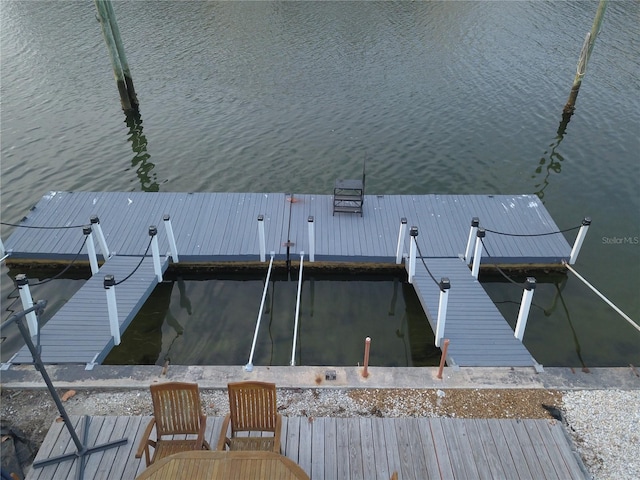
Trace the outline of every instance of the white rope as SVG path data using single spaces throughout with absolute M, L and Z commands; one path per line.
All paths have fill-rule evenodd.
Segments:
M 623 312 L 594 287 L 585 279 L 579 274 L 569 265 L 563 261 L 563 264 L 595 293 L 618 313 L 635 328 L 640 332 L 640 326 L 636 323 L 627 315 Z

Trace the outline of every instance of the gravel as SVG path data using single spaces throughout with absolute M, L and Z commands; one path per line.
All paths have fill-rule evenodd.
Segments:
M 376 416 L 381 417 L 422 416 L 432 417 L 443 416 L 462 418 L 548 418 L 552 415 L 563 418 L 587 469 L 596 480 L 619 478 L 640 478 L 640 391 L 592 390 L 562 392 L 554 390 L 533 389 L 278 389 L 278 409 L 284 416 L 331 417 Z M 36 446 L 40 445 L 49 427 L 59 414 L 47 391 L 38 390 L 2 390 L 1 418 L 23 431 Z M 148 390 L 105 391 L 101 390 L 59 391 L 65 398 L 64 407 L 70 415 L 152 415 L 151 400 Z M 228 412 L 227 390 L 201 390 L 203 408 L 208 416 L 222 416 Z

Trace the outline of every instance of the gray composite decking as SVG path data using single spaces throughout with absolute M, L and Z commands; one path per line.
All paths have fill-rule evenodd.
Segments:
M 79 290 L 41 329 L 40 340 L 42 361 L 46 363 L 101 363 L 113 346 L 113 339 L 111 335 L 106 295 L 104 287 L 104 276 L 109 274 L 114 275 L 116 282 L 124 280 L 140 263 L 141 257 L 130 257 L 114 256 L 102 265 L 99 271 L 88 280 Z M 153 263 L 151 257 L 145 257 L 140 266 L 130 278 L 115 287 L 121 335 L 157 285 L 157 278 L 154 272 Z M 32 363 L 31 353 L 25 345 L 12 360 L 12 363 Z M 169 261 L 165 258 L 161 263 L 161 268 L 165 272 Z
M 473 278 L 466 264 L 460 259 L 426 258 L 425 263 L 417 262 L 413 284 L 433 331 L 436 331 L 440 290 L 438 286 L 427 272 L 427 267 L 438 282 L 443 277 L 449 278 L 451 286 L 448 295 L 448 305 L 444 333 L 444 338 L 450 341 L 447 357 L 447 365 L 480 366 L 531 366 L 537 363 L 521 342 L 514 336 L 514 332 L 487 294 L 479 281 Z
M 450 418 L 379 418 L 375 417 L 333 418 L 283 417 L 282 453 L 300 465 L 312 480 L 388 480 L 392 472 L 397 471 L 401 480 L 452 479 L 553 479 L 564 480 L 588 478 L 585 468 L 574 450 L 563 425 L 553 420 L 454 419 Z M 86 447 L 126 438 L 126 444 L 87 456 L 84 480 L 133 479 L 145 469 L 144 459 L 136 459 L 134 455 L 145 428 L 151 417 L 91 417 Z M 35 459 L 41 460 L 77 450 L 62 422 L 54 422 Z M 75 477 L 78 459 L 34 469 L 27 475 L 27 480 L 54 480 Z M 208 417 L 205 438 L 215 449 L 223 417 Z M 77 427 L 82 417 L 71 417 Z
M 459 258 L 465 251 L 472 217 L 478 217 L 482 227 L 509 235 L 487 233 L 482 263 L 537 265 L 559 264 L 570 257 L 571 248 L 562 233 L 528 237 L 558 231 L 557 226 L 536 195 L 365 195 L 363 216 L 333 212 L 332 195 L 269 193 L 160 193 L 138 192 L 49 192 L 20 222 L 25 227 L 68 227 L 64 229 L 15 228 L 4 245 L 13 260 L 33 260 L 72 261 L 81 249 L 85 237 L 81 229 L 94 214 L 98 216 L 110 251 L 119 259 L 138 258 L 144 254 L 149 242 L 148 226 L 157 225 L 161 255 L 170 250 L 162 216 L 169 213 L 181 263 L 234 262 L 259 262 L 258 216 L 263 215 L 267 258 L 272 250 L 277 260 L 298 259 L 301 252 L 309 253 L 309 218 L 313 217 L 315 262 L 367 262 L 394 263 L 401 219 L 407 218 L 407 227 L 417 226 L 420 253 L 440 276 L 452 279 L 449 318 L 445 335 L 451 342 L 449 360 L 461 366 L 481 365 L 514 366 L 536 364 L 527 351 L 514 337 L 511 329 Z M 82 336 L 85 329 L 66 323 L 66 318 L 86 314 L 81 308 L 75 315 L 73 300 L 61 310 L 65 322 L 49 321 L 43 331 L 43 355 L 46 362 L 90 362 L 97 352 L 100 362 L 112 346 Z M 438 289 L 423 280 L 426 273 L 418 262 L 415 287 L 433 328 L 438 306 Z M 139 288 L 141 296 L 125 309 L 129 312 L 123 322 L 123 330 L 151 292 L 152 284 Z M 77 333 L 71 349 L 56 342 L 74 329 Z M 96 301 L 105 301 L 100 273 L 96 290 Z M 31 360 L 24 348 L 12 362 L 17 363 Z M 407 232 L 401 252 L 409 252 L 410 237 Z M 79 257 L 86 261 L 86 247 Z M 54 357 L 49 348 L 62 355 Z M 98 352 L 99 342 L 105 350 Z

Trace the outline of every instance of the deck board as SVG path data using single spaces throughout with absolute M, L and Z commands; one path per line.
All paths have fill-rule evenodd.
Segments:
M 385 480 L 396 470 L 403 480 L 443 479 L 454 478 L 453 472 L 458 472 L 461 478 L 532 478 L 532 471 L 540 473 L 539 478 L 587 479 L 583 464 L 571 453 L 572 446 L 561 424 L 547 420 L 518 420 L 430 418 L 318 418 L 311 421 L 305 417 L 283 417 L 283 454 L 297 462 L 315 480 L 328 480 L 338 478 L 348 480 L 381 478 Z M 124 438 L 128 440 L 126 444 L 89 455 L 86 462 L 85 480 L 113 478 L 134 478 L 145 469 L 144 458 L 136 459 L 134 455 L 150 417 L 91 417 L 87 447 Z M 76 451 L 68 431 L 55 421 L 46 436 L 35 460 L 42 460 L 51 456 Z M 27 480 L 50 480 L 73 477 L 78 463 L 75 459 L 30 470 Z M 205 437 L 215 449 L 222 417 L 209 417 Z M 520 444 L 516 430 L 524 434 L 536 430 L 535 450 Z M 72 421 L 78 429 L 81 417 L 73 416 Z M 547 455 L 539 450 L 547 452 L 570 452 L 565 455 L 559 454 Z M 432 438 L 425 442 L 425 435 Z

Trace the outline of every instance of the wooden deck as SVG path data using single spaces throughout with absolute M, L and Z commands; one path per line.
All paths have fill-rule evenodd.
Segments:
M 332 195 L 269 193 L 156 193 L 134 192 L 50 192 L 21 220 L 21 225 L 32 227 L 76 227 L 61 229 L 16 228 L 4 244 L 11 261 L 49 260 L 67 262 L 75 258 L 85 238 L 81 226 L 89 223 L 90 216 L 98 215 L 110 252 L 117 254 L 103 266 L 99 278 L 90 280 L 78 295 L 95 292 L 78 303 L 74 297 L 43 330 L 43 356 L 46 363 L 80 363 L 103 360 L 112 346 L 108 341 L 92 339 L 87 332 L 108 327 L 104 317 L 89 320 L 88 309 L 78 305 L 105 303 L 102 271 L 108 265 L 125 262 L 117 271 L 116 279 L 145 253 L 149 240 L 148 227 L 157 226 L 161 254 L 170 250 L 162 218 L 169 213 L 175 234 L 180 263 L 237 262 L 259 262 L 258 215 L 263 216 L 267 259 L 273 250 L 276 260 L 297 259 L 302 251 L 309 255 L 309 218 L 313 217 L 314 229 L 315 261 L 352 263 L 363 262 L 394 263 L 401 219 L 407 218 L 407 227 L 417 226 L 420 252 L 439 277 L 449 277 L 452 281 L 450 309 L 445 336 L 451 340 L 449 362 L 462 366 L 519 366 L 537 364 L 526 348 L 513 337 L 513 332 L 468 269 L 459 259 L 465 251 L 472 217 L 479 217 L 481 227 L 512 235 L 487 234 L 482 262 L 524 265 L 558 265 L 570 256 L 571 248 L 561 233 L 532 237 L 522 236 L 558 232 L 558 228 L 536 195 L 365 195 L 363 216 L 333 212 Z M 434 329 L 437 312 L 438 293 L 418 261 L 415 289 Z M 147 278 L 136 289 L 137 298 L 130 298 L 121 320 L 123 331 L 152 290 L 154 283 Z M 31 361 L 24 349 L 11 362 L 18 363 Z M 409 252 L 408 231 L 401 251 Z M 124 297 L 117 289 L 118 303 Z
M 327 418 L 283 417 L 283 453 L 302 467 L 312 480 L 388 480 L 393 471 L 398 471 L 400 480 L 449 479 L 582 479 L 589 478 L 562 425 L 552 420 L 457 419 L 447 418 Z M 89 455 L 86 463 L 84 480 L 133 479 L 145 469 L 144 459 L 134 459 L 134 453 L 150 417 L 91 417 L 87 447 L 127 437 L 128 441 L 125 445 Z M 63 423 L 53 423 L 36 458 L 40 460 L 76 450 Z M 74 477 L 77 459 L 34 469 L 27 475 L 27 480 L 55 480 Z M 216 444 L 223 417 L 208 417 L 206 435 L 211 446 Z M 77 425 L 82 417 L 71 417 Z

